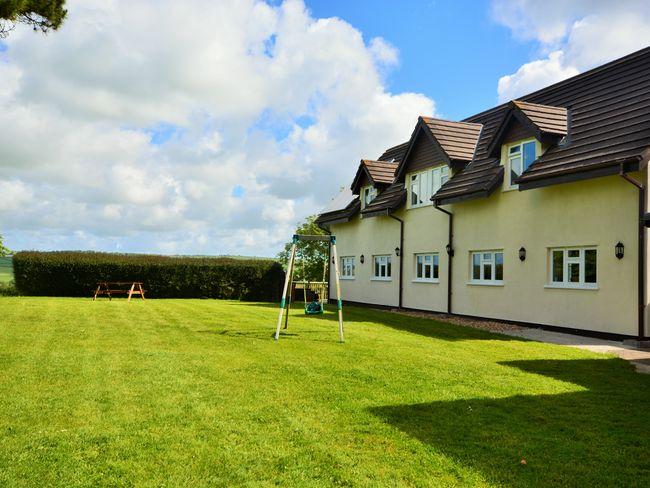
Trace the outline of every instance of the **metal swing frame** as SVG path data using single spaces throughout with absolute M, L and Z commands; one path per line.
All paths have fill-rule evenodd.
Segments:
M 293 234 L 292 244 L 289 256 L 286 274 L 280 305 L 279 315 L 274 339 L 279 340 L 283 316 L 285 316 L 285 330 L 288 325 L 289 308 L 291 300 L 291 285 L 295 268 L 297 244 L 301 241 L 317 241 L 328 242 L 331 248 L 335 273 L 336 293 L 338 313 L 339 331 L 339 338 L 340 342 L 344 342 L 344 334 L 339 266 L 336 245 L 336 237 L 332 235 L 305 235 Z M 306 296 L 306 288 L 304 292 Z

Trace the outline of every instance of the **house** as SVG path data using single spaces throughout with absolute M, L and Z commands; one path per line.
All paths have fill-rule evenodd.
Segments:
M 576 331 L 590 334 L 643 339 L 650 335 L 648 321 L 647 220 L 648 159 L 650 155 L 650 47 L 458 122 L 419 116 L 409 141 L 389 149 L 375 160 L 361 160 L 351 186 L 352 196 L 318 216 L 318 223 L 336 235 L 343 295 L 347 302 L 466 315 Z

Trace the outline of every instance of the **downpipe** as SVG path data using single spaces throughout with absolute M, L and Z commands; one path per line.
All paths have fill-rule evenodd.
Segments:
M 398 304 L 398 308 L 402 310 L 403 300 L 403 268 L 404 246 L 404 221 L 401 219 L 390 214 L 389 213 L 389 217 L 390 217 L 400 223 L 400 239 L 399 246 L 400 250 L 399 261 L 399 283 Z
M 637 252 L 638 256 L 637 270 L 638 290 L 638 311 L 637 322 L 638 333 L 637 341 L 647 340 L 645 333 L 645 226 L 643 220 L 646 210 L 646 190 L 643 184 L 628 175 L 625 171 L 622 163 L 621 163 L 619 175 L 625 180 L 637 188 L 639 197 L 638 210 L 638 248 Z
M 448 241 L 446 249 L 448 255 L 447 278 L 447 314 L 452 314 L 452 275 L 454 251 L 453 246 L 453 213 L 438 206 L 438 205 L 434 200 L 434 209 L 435 209 L 445 214 L 449 217 L 448 234 Z

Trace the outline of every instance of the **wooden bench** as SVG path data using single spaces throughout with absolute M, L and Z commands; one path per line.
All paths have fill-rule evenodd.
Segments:
M 130 301 L 133 295 L 140 295 L 141 299 L 145 301 L 145 291 L 143 288 L 143 282 L 113 282 L 103 281 L 98 283 L 92 300 L 95 301 L 98 295 L 106 295 L 109 297 L 109 301 L 112 300 L 112 295 L 123 294 L 128 294 L 128 301 Z M 121 287 L 125 287 L 127 286 L 130 288 L 118 288 Z

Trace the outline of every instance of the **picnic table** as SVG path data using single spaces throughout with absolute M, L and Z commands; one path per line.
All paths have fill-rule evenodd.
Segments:
M 143 282 L 124 281 L 114 282 L 102 281 L 97 283 L 97 287 L 92 300 L 95 301 L 98 295 L 107 295 L 111 301 L 112 299 L 112 294 L 128 294 L 128 301 L 131 300 L 132 295 L 140 295 L 141 299 L 145 301 L 145 291 L 143 288 Z

